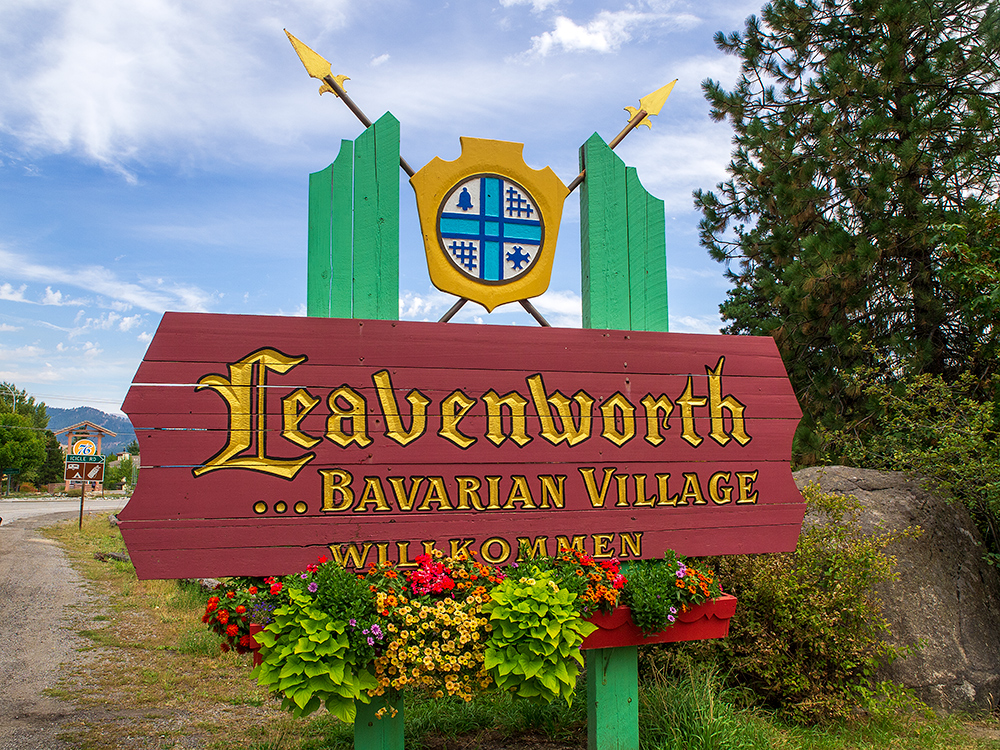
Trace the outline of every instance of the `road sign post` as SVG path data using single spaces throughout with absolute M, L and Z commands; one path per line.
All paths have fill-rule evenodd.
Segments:
M 74 454 L 66 456 L 64 475 L 64 481 L 81 481 L 81 497 L 78 528 L 82 529 L 82 521 L 87 481 L 101 482 L 104 478 L 105 468 L 105 456 L 101 455 Z

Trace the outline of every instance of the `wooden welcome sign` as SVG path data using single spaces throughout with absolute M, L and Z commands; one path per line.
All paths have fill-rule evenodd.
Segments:
M 123 405 L 142 444 L 143 478 L 119 520 L 139 578 L 282 574 L 301 570 L 323 553 L 356 568 L 390 559 L 405 567 L 431 547 L 450 555 L 465 550 L 497 564 L 573 546 L 598 558 L 657 558 L 670 548 L 687 555 L 793 550 L 805 509 L 788 467 L 792 437 L 801 414 L 772 338 L 603 330 L 551 329 L 364 320 L 166 313 Z

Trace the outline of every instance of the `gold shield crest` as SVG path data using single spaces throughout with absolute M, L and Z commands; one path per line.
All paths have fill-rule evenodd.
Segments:
M 458 159 L 448 162 L 435 157 L 409 180 L 414 189 L 431 282 L 440 290 L 480 303 L 490 311 L 503 304 L 535 297 L 545 292 L 549 284 L 562 209 L 569 190 L 549 167 L 535 171 L 523 161 L 523 143 L 460 137 L 462 152 Z

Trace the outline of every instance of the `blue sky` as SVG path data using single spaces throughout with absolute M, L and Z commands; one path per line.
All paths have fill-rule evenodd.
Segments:
M 578 147 L 595 131 L 609 141 L 628 121 L 623 107 L 677 77 L 679 81 L 651 131 L 640 127 L 616 151 L 665 204 L 671 331 L 705 333 L 719 330 L 718 306 L 726 294 L 724 271 L 699 245 L 690 191 L 722 181 L 731 151 L 729 126 L 711 121 L 699 84 L 708 76 L 732 85 L 740 62 L 715 50 L 713 33 L 739 29 L 760 2 L 642 0 L 594 2 L 575 0 L 244 0 L 240 3 L 173 0 L 38 0 L 0 4 L 0 295 L 0 381 L 11 381 L 53 407 L 88 405 L 117 413 L 164 310 L 301 316 L 305 310 L 307 176 L 335 158 L 342 138 L 355 139 L 363 128 L 342 103 L 317 91 L 282 32 L 284 27 L 333 63 L 333 73 L 350 75 L 346 89 L 373 120 L 389 109 L 401 121 L 401 153 L 417 170 L 432 158 L 457 159 L 460 135 L 523 142 L 526 162 L 535 169 L 548 165 L 567 183 L 577 174 Z M 401 318 L 437 321 L 456 299 L 433 289 L 427 274 L 412 192 L 401 171 Z M 567 199 L 550 290 L 533 303 L 556 326 L 580 326 L 579 205 L 576 193 Z M 469 303 L 455 321 L 535 325 L 517 304 L 493 312 Z

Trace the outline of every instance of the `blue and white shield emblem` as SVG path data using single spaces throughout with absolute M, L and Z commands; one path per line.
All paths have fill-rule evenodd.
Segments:
M 441 203 L 438 221 L 438 233 L 443 251 L 454 266 L 467 276 L 485 283 L 504 284 L 525 274 L 537 261 L 543 245 L 544 223 L 535 201 L 524 187 L 509 178 L 493 174 L 477 174 L 455 185 Z

